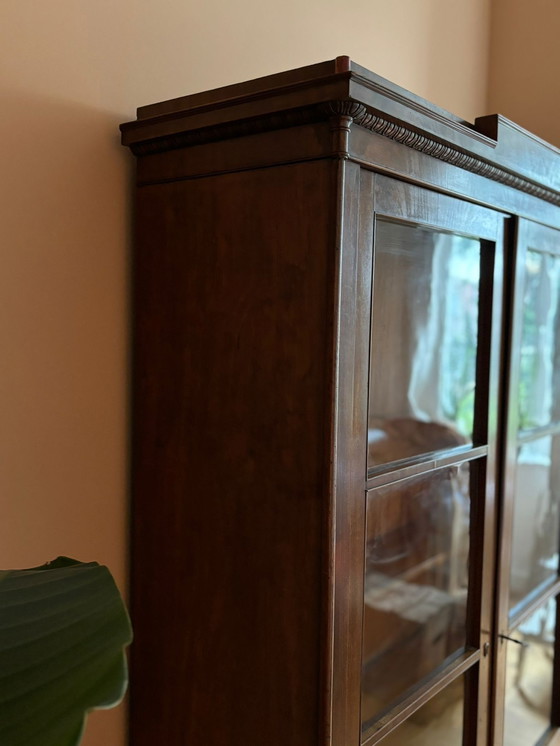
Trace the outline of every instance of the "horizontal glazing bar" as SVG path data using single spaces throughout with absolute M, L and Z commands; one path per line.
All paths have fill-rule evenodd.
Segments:
M 488 448 L 485 444 L 484 446 L 461 448 L 436 456 L 429 454 L 417 463 L 397 466 L 393 463 L 393 468 L 380 473 L 373 473 L 371 469 L 366 484 L 366 490 L 386 485 L 414 476 L 423 474 L 447 466 L 457 465 L 487 456 Z
M 469 649 L 442 666 L 426 681 L 418 685 L 413 692 L 382 716 L 372 725 L 364 728 L 362 736 L 362 746 L 373 746 L 402 723 L 429 700 L 441 691 L 458 677 L 480 661 L 480 650 Z

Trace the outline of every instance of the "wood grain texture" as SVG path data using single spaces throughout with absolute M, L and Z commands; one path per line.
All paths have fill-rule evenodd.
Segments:
M 557 206 L 551 202 L 544 202 L 536 196 L 450 164 L 373 132 L 360 127 L 356 127 L 352 129 L 349 143 L 351 159 L 370 169 L 470 201 L 508 213 L 522 216 L 560 228 L 560 212 Z
M 141 185 L 181 179 L 199 177 L 318 159 L 331 149 L 332 135 L 329 123 L 316 124 L 254 134 L 244 137 L 197 145 L 187 148 L 161 152 L 138 159 L 137 183 Z
M 345 58 L 338 59 L 219 89 L 140 108 L 137 121 L 122 125 L 123 141 L 139 156 L 198 144 L 323 121 L 330 117 L 333 109 L 350 108 L 354 125 L 363 127 L 441 160 L 560 205 L 560 151 L 502 117 L 482 117 L 474 124 L 469 124 Z
M 138 156 L 134 306 L 132 613 L 137 637 L 132 653 L 131 746 L 356 746 L 379 743 L 429 700 L 465 674 L 464 746 L 502 746 L 505 648 L 496 635 L 506 631 L 516 440 L 515 416 L 523 257 L 529 235 L 546 251 L 559 253 L 560 152 L 500 117 L 484 117 L 472 126 L 341 57 L 334 61 L 140 109 L 138 121 L 123 126 L 123 139 Z M 474 444 L 427 453 L 367 470 L 368 395 L 377 364 L 370 337 L 375 226 L 377 217 L 482 240 Z M 433 672 L 361 731 L 360 683 L 363 641 L 366 490 L 464 461 L 471 461 L 471 522 L 466 651 Z M 515 243 L 511 229 L 518 217 L 521 228 Z M 552 724 L 560 726 L 560 709 L 554 707 Z M 386 302 L 399 304 L 398 286 Z
M 332 474 L 332 504 L 334 524 L 333 604 L 333 660 L 331 686 L 331 739 L 324 742 L 336 744 L 358 743 L 360 739 L 360 685 L 364 574 L 366 449 L 369 352 L 369 324 L 371 296 L 373 233 L 373 175 L 362 171 L 356 164 L 340 161 L 338 178 L 338 257 L 335 306 L 338 310 L 334 332 L 336 404 L 332 423 L 334 439 Z
M 527 301 L 525 290 L 528 250 L 534 250 L 557 255 L 560 242 L 560 232 L 527 220 L 515 220 L 510 227 L 509 234 L 510 251 L 506 253 L 507 283 L 507 294 L 505 311 L 503 381 L 501 428 L 501 500 L 499 514 L 497 584 L 500 592 L 496 594 L 495 627 L 499 638 L 495 645 L 493 704 L 495 712 L 493 738 L 498 743 L 502 742 L 504 730 L 504 695 L 506 688 L 507 653 L 509 642 L 505 639 L 513 630 L 560 590 L 558 581 L 534 594 L 529 602 L 516 611 L 511 608 L 510 588 L 512 577 L 511 571 L 514 552 L 513 537 L 514 515 L 520 504 L 520 494 L 516 486 L 520 461 L 521 429 L 519 414 L 519 395 L 522 370 L 523 330 L 527 315 Z M 560 727 L 560 715 L 557 697 L 560 691 L 560 645 L 558 637 L 560 622 L 557 612 L 553 685 L 553 699 L 551 722 L 554 727 Z M 537 437 L 558 433 L 558 423 L 553 416 L 548 424 L 533 431 Z M 551 491 L 558 490 L 557 479 L 552 471 L 549 481 Z
M 331 163 L 322 162 L 139 189 L 135 295 L 134 481 L 132 611 L 137 636 L 132 656 L 131 733 L 133 746 L 192 746 L 266 744 L 309 746 L 317 741 L 319 710 L 320 619 L 323 589 L 322 532 L 327 499 L 331 338 L 333 245 L 330 240 L 330 215 L 323 209 L 334 179 Z

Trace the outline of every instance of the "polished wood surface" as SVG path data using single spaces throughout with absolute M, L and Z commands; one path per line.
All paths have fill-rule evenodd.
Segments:
M 367 419 L 369 350 L 369 321 L 371 298 L 373 232 L 373 174 L 363 172 L 354 164 L 341 161 L 339 165 L 338 188 L 339 221 L 336 227 L 338 259 L 335 292 L 337 315 L 333 334 L 335 407 L 333 411 L 333 461 L 331 473 L 331 503 L 332 517 L 330 554 L 331 572 L 332 625 L 330 631 L 332 642 L 332 665 L 328 682 L 327 717 L 330 727 L 321 743 L 360 743 L 360 685 L 362 648 L 365 524 L 364 483 L 367 468 L 365 442 Z
M 535 313 L 535 305 L 528 303 L 525 288 L 527 275 L 537 268 L 527 266 L 528 251 L 542 252 L 556 261 L 560 248 L 560 233 L 556 230 L 524 220 L 518 220 L 511 234 L 512 248 L 507 261 L 510 278 L 506 315 L 505 342 L 505 375 L 503 397 L 503 419 L 505 434 L 503 441 L 499 544 L 497 583 L 500 589 L 495 608 L 495 625 L 498 636 L 495 660 L 494 705 L 495 712 L 493 738 L 496 743 L 502 743 L 504 736 L 504 693 L 507 689 L 511 641 L 507 640 L 529 623 L 531 618 L 553 598 L 559 598 L 560 588 L 557 567 L 557 553 L 553 560 L 556 565 L 549 569 L 549 583 L 544 583 L 525 599 L 525 604 L 512 605 L 512 569 L 520 549 L 536 541 L 535 518 L 540 507 L 532 494 L 524 494 L 518 488 L 520 450 L 524 443 L 536 436 L 550 436 L 560 432 L 560 416 L 553 397 L 547 423 L 533 432 L 524 430 L 520 416 L 523 334 L 527 313 L 532 317 Z M 557 635 L 553 642 L 555 650 L 552 687 L 552 711 L 548 713 L 549 722 L 556 728 L 560 725 L 557 695 L 560 690 L 560 643 Z M 514 534 L 516 513 L 520 508 L 526 511 L 525 521 L 517 519 L 517 529 L 525 523 L 529 533 L 524 536 Z M 549 288 L 538 293 L 537 303 L 546 302 L 557 297 L 558 288 Z M 557 475 L 553 472 L 548 483 L 557 495 L 560 488 Z M 533 564 L 530 555 L 523 565 L 529 571 Z M 559 327 L 556 320 L 555 339 L 557 356 Z M 546 388 L 542 376 L 537 385 L 539 392 Z M 552 378 L 556 375 L 554 363 L 549 371 Z M 542 461 L 537 467 L 543 469 Z M 558 549 L 558 537 L 555 542 Z
M 507 603 L 517 436 L 514 418 L 523 264 L 515 259 L 529 239 L 541 240 L 542 250 L 557 254 L 560 246 L 560 152 L 499 115 L 467 123 L 342 57 L 333 61 L 140 108 L 137 121 L 122 126 L 123 140 L 138 157 L 135 210 L 132 469 L 132 612 L 136 635 L 131 662 L 131 746 L 356 746 L 399 741 L 440 702 L 452 702 L 459 687 L 464 694 L 462 746 L 502 746 L 506 663 Z M 404 324 L 386 338 L 392 365 L 379 367 L 379 344 L 371 342 L 373 291 L 384 286 L 384 305 L 404 314 L 403 290 L 375 261 L 383 240 L 379 219 L 466 238 L 481 247 L 473 439 L 417 442 L 423 433 L 448 431 L 450 425 L 403 412 L 385 420 L 394 437 L 406 430 L 417 450 L 368 465 L 368 432 L 382 421 L 371 414 L 372 380 L 381 380 L 388 393 L 403 380 L 402 351 L 415 326 Z M 413 636 L 387 660 L 385 709 L 362 724 L 362 660 L 369 644 L 364 596 L 367 542 L 382 539 L 390 518 L 395 537 L 407 522 L 406 484 L 437 484 L 436 474 L 454 474 L 462 463 L 470 470 L 468 590 L 462 643 L 443 652 L 435 621 L 421 641 Z M 430 588 L 432 574 L 452 563 L 452 553 L 443 551 L 396 575 L 401 588 L 419 578 Z M 390 696 L 390 668 L 405 660 L 412 683 L 401 698 Z M 368 497 L 392 492 L 401 498 L 373 507 L 366 522 Z M 560 590 L 560 579 L 526 611 L 534 611 Z M 555 703 L 548 738 L 554 739 L 560 716 Z M 437 272 L 423 291 L 427 299 L 438 280 Z M 553 689 L 560 692 L 557 652 Z
M 359 126 L 427 153 L 439 160 L 457 165 L 466 170 L 545 198 L 560 205 L 560 151 L 506 119 L 497 115 L 482 117 L 472 125 L 360 66 L 345 56 L 333 60 L 239 84 L 139 108 L 137 121 L 122 125 L 123 142 L 139 154 L 144 154 L 236 136 L 328 119 L 344 107 Z
M 308 745 L 318 738 L 320 698 L 317 673 L 321 656 L 321 614 L 325 573 L 322 546 L 328 480 L 330 391 L 328 375 L 331 356 L 333 244 L 330 237 L 331 215 L 323 209 L 334 182 L 334 168 L 328 161 L 280 168 L 273 172 L 245 172 L 228 177 L 141 188 L 138 198 L 138 227 L 135 263 L 135 349 L 132 614 L 135 621 L 136 651 L 132 658 L 131 735 L 133 744 L 248 744 L 255 730 L 264 733 L 275 727 L 267 742 Z

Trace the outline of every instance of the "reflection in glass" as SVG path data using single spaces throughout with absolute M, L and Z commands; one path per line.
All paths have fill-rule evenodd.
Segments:
M 550 723 L 553 663 L 553 654 L 556 602 L 553 598 L 519 626 L 510 636 L 529 644 L 526 648 L 511 642 L 503 643 L 508 645 L 507 654 L 506 688 L 504 734 L 504 746 L 533 746 L 547 729 Z
M 519 426 L 522 431 L 545 425 L 560 418 L 558 395 L 560 384 L 559 370 L 560 360 L 560 315 L 558 311 L 560 299 L 560 258 L 530 250 L 527 252 L 523 309 L 522 335 L 520 357 L 519 402 Z
M 376 224 L 374 289 L 372 318 L 369 438 L 369 466 L 380 464 L 466 443 L 472 441 L 478 324 L 478 311 L 480 268 L 480 242 L 469 238 L 392 221 L 379 219 Z
M 370 491 L 367 501 L 367 537 L 363 652 L 362 717 L 364 722 L 370 721 L 443 662 L 448 656 L 464 647 L 468 577 L 470 501 L 469 496 L 469 464 L 449 467 Z
M 559 558 L 560 512 L 560 436 L 537 439 L 521 445 L 518 451 L 514 502 L 511 567 L 510 572 L 510 609 L 514 609 L 514 613 L 531 598 L 531 594 L 557 579 Z
M 382 741 L 383 746 L 461 746 L 463 742 L 464 678 L 459 677 L 419 709 L 396 730 Z

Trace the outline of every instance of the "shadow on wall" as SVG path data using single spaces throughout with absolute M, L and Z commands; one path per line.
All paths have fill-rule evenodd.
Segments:
M 128 117 L 62 101 L 8 92 L 1 95 L 0 141 L 2 254 L 0 277 L 0 403 L 0 567 L 29 567 L 62 554 L 109 564 L 123 589 L 126 500 L 126 325 L 128 257 L 127 234 L 130 157 L 119 144 L 118 123 Z M 123 709 L 93 717 L 84 745 L 122 746 L 124 741 Z

